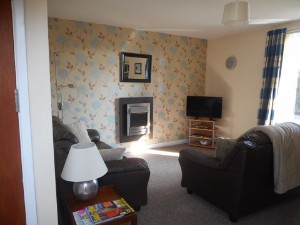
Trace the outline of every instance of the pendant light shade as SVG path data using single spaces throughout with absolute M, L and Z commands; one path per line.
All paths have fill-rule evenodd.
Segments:
M 222 20 L 222 24 L 226 26 L 234 26 L 245 25 L 249 24 L 249 4 L 248 2 L 240 1 L 234 1 L 236 2 L 231 2 L 226 4 L 224 7 L 223 17 Z

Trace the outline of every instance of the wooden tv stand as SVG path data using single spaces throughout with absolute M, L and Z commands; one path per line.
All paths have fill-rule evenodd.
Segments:
M 215 123 L 217 121 L 205 119 L 188 119 L 189 124 L 188 127 L 188 144 L 192 146 L 196 146 L 214 149 L 215 147 L 216 130 L 217 130 Z

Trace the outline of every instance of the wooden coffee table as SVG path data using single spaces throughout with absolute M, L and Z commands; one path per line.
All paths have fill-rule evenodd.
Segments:
M 75 200 L 71 202 L 70 201 L 67 205 L 71 219 L 72 225 L 76 225 L 76 223 L 74 219 L 73 212 L 77 211 L 84 208 L 84 207 L 88 206 L 107 201 L 110 201 L 122 198 L 117 192 L 113 186 L 103 186 L 105 187 L 100 187 L 98 193 L 95 197 L 90 200 L 86 201 Z M 103 225 L 116 225 L 123 224 L 127 222 L 131 222 L 132 225 L 137 225 L 137 216 L 135 212 L 134 212 L 118 218 L 102 223 L 100 224 Z

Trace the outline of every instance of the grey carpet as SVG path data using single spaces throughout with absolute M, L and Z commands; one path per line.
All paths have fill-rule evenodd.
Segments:
M 187 194 L 186 189 L 181 187 L 180 183 L 181 179 L 181 170 L 178 161 L 178 156 L 172 156 L 144 153 L 140 154 L 136 153 L 125 153 L 129 157 L 139 157 L 143 158 L 148 162 L 151 173 L 148 188 L 148 204 L 142 207 L 138 213 L 138 225 L 214 225 L 232 225 L 228 218 L 227 214 L 204 200 L 195 194 L 191 195 Z M 300 225 L 300 197 L 295 198 L 242 217 L 234 224 L 243 225 Z M 181 145 L 177 146 L 153 149 L 168 152 L 177 152 L 187 146 Z M 210 155 L 214 154 L 213 150 L 207 149 L 202 150 Z

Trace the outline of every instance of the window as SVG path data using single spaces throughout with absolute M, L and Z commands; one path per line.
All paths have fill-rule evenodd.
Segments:
M 300 123 L 300 32 L 295 33 L 288 33 L 286 37 L 283 57 L 282 70 L 281 76 L 279 84 L 278 93 L 274 107 L 275 111 L 275 117 L 274 119 L 276 123 L 284 122 L 288 121 L 292 121 Z

